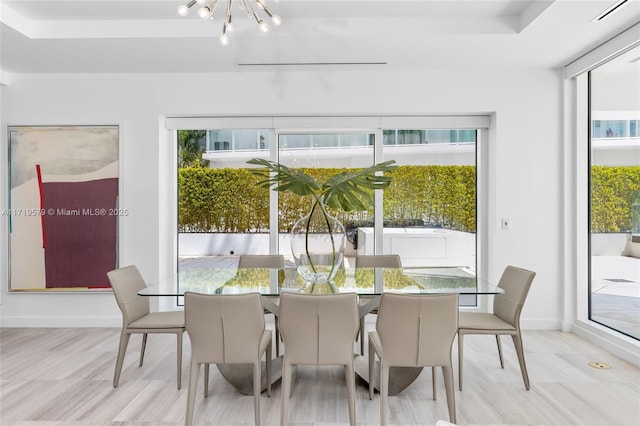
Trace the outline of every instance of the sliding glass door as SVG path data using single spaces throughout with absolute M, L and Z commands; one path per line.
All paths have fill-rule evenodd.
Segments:
M 640 340 L 640 80 L 640 46 L 600 66 L 589 72 L 590 127 L 589 172 L 590 205 L 589 209 L 590 225 L 590 264 L 589 319 Z
M 278 132 L 278 158 L 281 163 L 289 167 L 300 168 L 313 177 L 321 184 L 332 176 L 352 169 L 369 167 L 374 164 L 375 133 L 371 132 L 356 131 L 350 132 L 345 131 L 337 132 L 312 130 L 308 132 Z M 309 197 L 301 198 L 288 192 L 278 194 L 279 199 L 277 212 L 279 236 L 279 253 L 284 255 L 288 261 L 293 262 L 289 234 L 294 224 L 311 210 L 311 201 Z M 348 212 L 329 208 L 328 213 L 340 221 L 346 229 L 348 241 L 344 255 L 345 266 L 354 265 L 354 261 L 358 225 L 362 220 L 374 222 L 374 210 L 373 205 L 368 211 Z
M 269 190 L 255 185 L 256 179 L 247 169 L 247 161 L 253 158 L 269 158 L 270 132 L 264 129 L 240 129 L 178 130 L 177 205 L 177 268 L 179 281 L 205 279 L 214 268 L 236 265 L 238 254 L 267 254 L 270 250 Z
M 475 129 L 423 129 L 385 129 L 383 151 L 385 159 L 394 159 L 399 166 L 393 173 L 392 185 L 385 193 L 383 204 L 384 214 L 383 252 L 400 254 L 404 267 L 420 267 L 410 272 L 416 280 L 430 285 L 441 284 L 455 276 L 457 280 L 468 280 L 470 287 L 474 286 L 477 273 L 477 222 L 477 186 L 476 147 L 479 132 Z M 475 296 L 460 296 L 460 305 L 475 306 L 477 301 Z

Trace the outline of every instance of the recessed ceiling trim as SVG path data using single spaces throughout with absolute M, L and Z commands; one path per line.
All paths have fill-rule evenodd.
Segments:
M 592 22 L 599 22 L 604 20 L 612 14 L 629 1 L 630 0 L 619 0 L 607 8 L 597 16 L 594 18 Z
M 276 63 L 238 63 L 237 66 L 342 66 L 349 65 L 347 66 L 356 65 L 387 65 L 387 62 L 278 62 Z

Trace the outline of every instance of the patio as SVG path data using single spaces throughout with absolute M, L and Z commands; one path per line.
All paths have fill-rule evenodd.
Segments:
M 606 326 L 616 329 L 635 338 L 640 340 L 640 259 L 626 256 L 592 256 L 591 296 L 591 319 Z

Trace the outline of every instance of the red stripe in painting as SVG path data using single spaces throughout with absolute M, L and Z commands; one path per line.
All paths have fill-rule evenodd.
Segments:
M 43 190 L 42 181 L 41 169 L 39 164 L 36 164 L 36 170 L 38 183 L 38 187 L 40 199 L 40 211 L 43 213 L 44 209 Z M 46 234 L 45 229 L 44 214 L 41 214 L 42 241 L 43 248 L 46 248 Z

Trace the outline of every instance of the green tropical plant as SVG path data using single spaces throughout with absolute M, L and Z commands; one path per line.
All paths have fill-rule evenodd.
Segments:
M 321 183 L 301 169 L 290 168 L 279 163 L 259 158 L 254 158 L 246 163 L 263 167 L 250 169 L 251 173 L 263 179 L 257 182 L 258 187 L 268 187 L 281 192 L 288 191 L 301 197 L 312 196 L 312 207 L 306 224 L 305 241 L 305 249 L 310 268 L 317 273 L 316 266 L 313 262 L 309 247 L 309 236 L 312 224 L 311 219 L 316 209 L 320 209 L 321 216 L 330 230 L 330 217 L 326 210 L 326 206 L 347 211 L 365 210 L 373 205 L 373 190 L 388 188 L 391 182 L 391 177 L 379 174 L 397 169 L 394 160 L 383 162 L 366 168 L 346 171 L 333 176 Z M 333 233 L 329 231 L 332 247 L 334 247 Z M 336 254 L 334 249 L 332 255 L 335 261 Z M 328 275 L 334 273 L 333 268 Z
M 246 163 L 262 166 L 266 168 L 251 168 L 250 172 L 264 179 L 256 184 L 263 187 L 270 187 L 276 191 L 289 191 L 300 196 L 311 196 L 314 202 L 327 206 L 348 211 L 364 210 L 373 205 L 372 190 L 387 188 L 391 182 L 391 177 L 377 174 L 379 172 L 388 172 L 397 168 L 394 160 L 379 163 L 363 169 L 346 171 L 329 178 L 322 184 L 302 170 L 288 167 L 276 162 L 258 158 L 254 158 Z
M 202 158 L 205 151 L 205 149 L 200 146 L 200 141 L 206 137 L 206 130 L 178 130 L 178 156 L 179 168 L 194 167 L 206 167 L 210 161 Z

